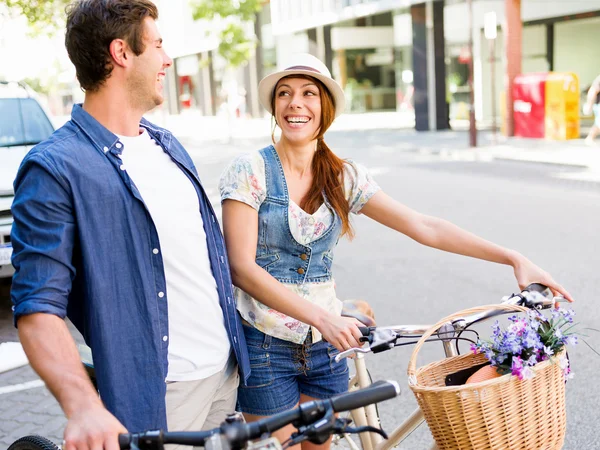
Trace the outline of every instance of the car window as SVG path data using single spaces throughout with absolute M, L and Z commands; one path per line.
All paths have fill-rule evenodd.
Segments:
M 0 116 L 3 120 L 0 120 L 0 146 L 18 145 L 24 141 L 24 133 L 23 124 L 21 118 L 19 99 L 0 99 Z
M 17 99 L 5 98 L 0 100 L 0 135 L 0 146 L 34 145 L 49 137 L 53 131 L 52 125 L 44 112 L 37 102 L 31 98 L 21 98 Z

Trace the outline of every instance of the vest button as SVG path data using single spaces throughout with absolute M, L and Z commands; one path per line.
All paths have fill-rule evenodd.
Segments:
M 308 256 L 307 255 L 303 253 L 303 254 L 300 255 L 300 259 L 302 259 L 304 261 L 308 259 Z
M 303 273 L 304 275 L 305 271 L 303 268 L 299 268 L 298 267 L 297 272 L 302 275 Z

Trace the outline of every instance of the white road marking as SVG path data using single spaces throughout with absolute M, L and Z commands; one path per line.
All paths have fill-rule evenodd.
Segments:
M 26 390 L 32 389 L 45 386 L 43 380 L 34 380 L 32 381 L 23 383 L 15 385 L 11 385 L 2 387 L 0 387 L 0 395 L 21 391 Z

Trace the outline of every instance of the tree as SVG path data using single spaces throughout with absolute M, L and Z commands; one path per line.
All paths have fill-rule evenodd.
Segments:
M 218 30 L 219 45 L 217 51 L 227 62 L 231 68 L 236 68 L 248 60 L 255 45 L 254 38 L 247 35 L 248 24 L 254 22 L 256 13 L 261 10 L 264 0 L 197 0 L 191 4 L 194 20 L 206 20 L 217 24 Z
M 11 10 L 15 11 L 23 15 L 27 20 L 33 34 L 52 34 L 58 30 L 64 22 L 65 18 L 65 9 L 71 0 L 0 0 L 0 5 L 4 4 Z
M 238 67 L 250 58 L 251 52 L 255 45 L 254 38 L 248 35 L 249 24 L 254 22 L 255 14 L 261 10 L 262 6 L 268 0 L 191 0 L 191 7 L 194 20 L 206 20 L 214 23 L 218 30 L 217 34 L 219 39 L 218 53 L 227 61 L 231 68 Z M 52 34 L 63 27 L 65 19 L 65 9 L 71 0 L 0 0 L 0 5 L 4 4 L 11 10 L 19 13 L 26 17 L 33 34 Z

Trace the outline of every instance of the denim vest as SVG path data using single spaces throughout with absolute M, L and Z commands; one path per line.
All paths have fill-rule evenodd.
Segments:
M 334 215 L 333 223 L 320 237 L 307 245 L 303 245 L 296 241 L 290 230 L 289 219 L 289 195 L 282 165 L 274 146 L 269 146 L 259 151 L 265 162 L 266 196 L 258 212 L 259 223 L 258 232 L 258 242 L 255 262 L 280 282 L 285 283 L 297 284 L 330 281 L 332 276 L 331 270 L 332 266 L 333 250 L 338 242 L 341 232 L 341 220 L 324 196 L 324 202 Z

